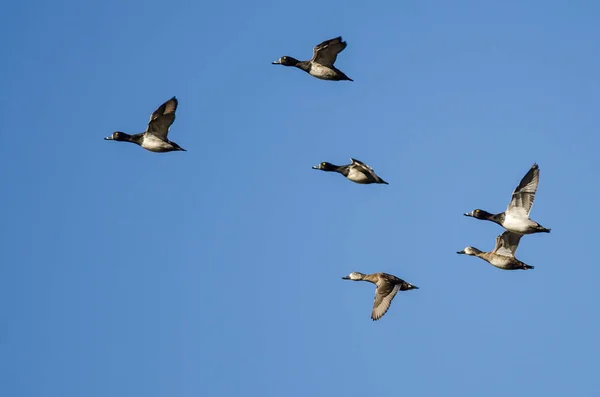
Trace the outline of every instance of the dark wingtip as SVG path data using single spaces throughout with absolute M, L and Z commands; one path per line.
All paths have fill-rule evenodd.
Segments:
M 535 169 L 539 169 L 539 167 L 537 163 L 536 164 L 535 162 L 531 168 L 535 170 Z

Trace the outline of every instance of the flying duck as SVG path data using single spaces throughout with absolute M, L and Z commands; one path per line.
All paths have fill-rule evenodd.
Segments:
M 340 36 L 336 38 L 325 41 L 314 47 L 312 60 L 306 61 L 301 61 L 289 56 L 284 56 L 272 63 L 287 66 L 294 66 L 304 71 L 317 78 L 324 80 L 329 80 L 338 81 L 345 80 L 354 81 L 334 66 L 338 54 L 346 48 L 347 44 Z
M 464 254 L 478 257 L 486 261 L 497 268 L 505 270 L 534 269 L 534 267 L 526 264 L 515 258 L 515 254 L 519 244 L 520 240 L 523 235 L 508 231 L 504 231 L 501 235 L 497 236 L 495 248 L 490 252 L 483 252 L 476 248 L 470 246 L 456 253 L 460 254 Z
M 103 139 L 108 140 L 123 141 L 134 143 L 149 151 L 156 152 L 186 151 L 176 143 L 168 140 L 169 129 L 175 119 L 175 114 L 178 104 L 176 97 L 173 97 L 157 108 L 151 115 L 146 131 L 138 134 L 130 135 L 120 131 L 115 132 L 110 136 Z
M 374 322 L 383 317 L 390 307 L 391 303 L 398 291 L 404 291 L 413 289 L 417 289 L 419 288 L 393 275 L 385 273 L 376 273 L 367 275 L 359 272 L 352 272 L 347 276 L 341 278 L 345 280 L 362 281 L 367 281 L 376 285 L 376 288 L 374 302 L 371 318 Z
M 381 184 L 390 184 L 378 176 L 370 166 L 358 160 L 351 158 L 351 164 L 339 166 L 326 162 L 321 163 L 312 167 L 314 169 L 331 172 L 337 172 L 343 175 L 348 179 L 359 184 L 370 184 L 374 183 Z
M 502 226 L 507 230 L 519 234 L 530 234 L 543 232 L 549 233 L 551 229 L 546 228 L 529 218 L 529 214 L 533 205 L 539 181 L 539 168 L 537 164 L 534 164 L 521 181 L 512 194 L 512 198 L 505 212 L 495 214 L 479 209 L 463 214 L 482 220 L 486 220 L 494 222 Z

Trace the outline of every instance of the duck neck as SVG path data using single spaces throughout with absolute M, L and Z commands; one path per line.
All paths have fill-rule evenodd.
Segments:
M 491 213 L 487 219 L 500 225 L 504 222 L 505 217 L 505 213 L 503 212 L 501 213 L 493 215 Z
M 297 61 L 297 62 L 294 66 L 306 72 L 310 72 L 311 67 L 310 62 L 306 61 Z
M 334 165 L 332 169 L 329 171 L 334 171 L 339 173 L 347 177 L 349 173 L 349 167 L 345 166 L 338 166 Z
M 139 145 L 141 145 L 143 140 L 143 134 L 139 134 L 129 135 L 127 133 L 126 140 L 126 141 Z

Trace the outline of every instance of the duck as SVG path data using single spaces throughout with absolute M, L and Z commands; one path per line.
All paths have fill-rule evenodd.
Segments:
M 334 81 L 353 80 L 334 66 L 338 54 L 346 48 L 347 44 L 340 36 L 329 40 L 326 40 L 314 47 L 312 59 L 307 61 L 300 61 L 290 56 L 284 56 L 271 64 L 290 66 L 296 67 L 319 79 Z
M 384 184 L 389 185 L 389 183 L 385 181 L 377 175 L 371 167 L 364 163 L 356 159 L 350 158 L 351 164 L 340 166 L 332 164 L 328 162 L 322 162 L 319 164 L 312 167 L 314 169 L 330 172 L 337 172 L 343 175 L 351 181 L 360 184 Z
M 385 315 L 398 291 L 405 291 L 420 288 L 393 275 L 386 273 L 381 273 L 365 274 L 358 272 L 352 272 L 347 276 L 341 278 L 345 280 L 360 281 L 367 281 L 376 285 L 375 295 L 373 309 L 371 315 L 371 320 L 376 321 L 380 319 Z
M 187 151 L 175 143 L 167 138 L 169 130 L 175 119 L 175 114 L 178 104 L 177 98 L 175 96 L 170 99 L 158 107 L 151 115 L 146 131 L 142 133 L 132 135 L 119 131 L 114 132 L 112 135 L 104 138 L 106 140 L 111 140 L 134 143 L 149 151 L 161 153 L 175 151 Z
M 492 214 L 479 208 L 463 215 L 476 218 L 476 219 L 492 221 L 502 226 L 508 231 L 519 234 L 550 233 L 551 229 L 544 227 L 538 223 L 530 219 L 529 215 L 533 205 L 539 181 L 539 166 L 536 162 L 533 165 L 514 190 L 512 194 L 512 198 L 507 208 L 504 212 L 496 214 Z
M 464 254 L 481 258 L 495 267 L 504 270 L 523 270 L 534 269 L 534 266 L 527 265 L 516 258 L 515 254 L 519 244 L 520 240 L 523 235 L 508 231 L 504 231 L 501 235 L 497 236 L 495 247 L 491 252 L 483 252 L 476 248 L 469 246 L 462 250 L 457 252 L 457 254 Z

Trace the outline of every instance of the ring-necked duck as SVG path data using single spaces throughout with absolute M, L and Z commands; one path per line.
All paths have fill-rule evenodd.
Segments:
M 156 109 L 151 116 L 146 131 L 138 134 L 130 135 L 120 131 L 115 132 L 110 136 L 103 139 L 107 140 L 111 140 L 135 143 L 148 151 L 157 152 L 186 151 L 176 143 L 168 140 L 169 129 L 175 119 L 175 114 L 178 104 L 176 97 L 173 97 Z
M 492 214 L 484 210 L 478 209 L 463 215 L 473 217 L 478 219 L 491 221 L 501 225 L 507 230 L 519 234 L 530 234 L 544 232 L 549 233 L 550 229 L 544 227 L 529 218 L 529 214 L 533 205 L 539 181 L 539 167 L 535 163 L 523 178 L 512 194 L 512 198 L 505 212 L 497 214 Z
M 314 169 L 331 172 L 337 172 L 343 175 L 348 179 L 359 184 L 370 184 L 374 183 L 383 184 L 389 184 L 377 175 L 371 167 L 361 161 L 351 158 L 351 164 L 339 166 L 326 162 L 321 163 L 312 167 Z
M 289 56 L 284 56 L 272 63 L 287 66 L 294 66 L 304 71 L 317 78 L 324 80 L 331 80 L 338 81 L 345 80 L 354 81 L 334 66 L 338 54 L 346 48 L 347 43 L 340 37 L 325 41 L 314 47 L 312 60 L 306 61 L 301 61 Z
M 495 248 L 490 252 L 483 252 L 476 248 L 470 246 L 456 253 L 460 254 L 464 254 L 478 257 L 486 261 L 497 268 L 505 270 L 514 270 L 521 269 L 525 270 L 535 268 L 516 259 L 515 254 L 519 244 L 522 234 L 518 234 L 507 231 L 504 231 L 501 235 L 497 236 Z
M 359 272 L 352 272 L 347 276 L 341 278 L 345 280 L 362 281 L 367 281 L 376 285 L 375 298 L 371 317 L 373 321 L 378 320 L 385 315 L 398 291 L 404 291 L 419 288 L 393 275 L 385 273 L 376 273 L 367 275 Z

